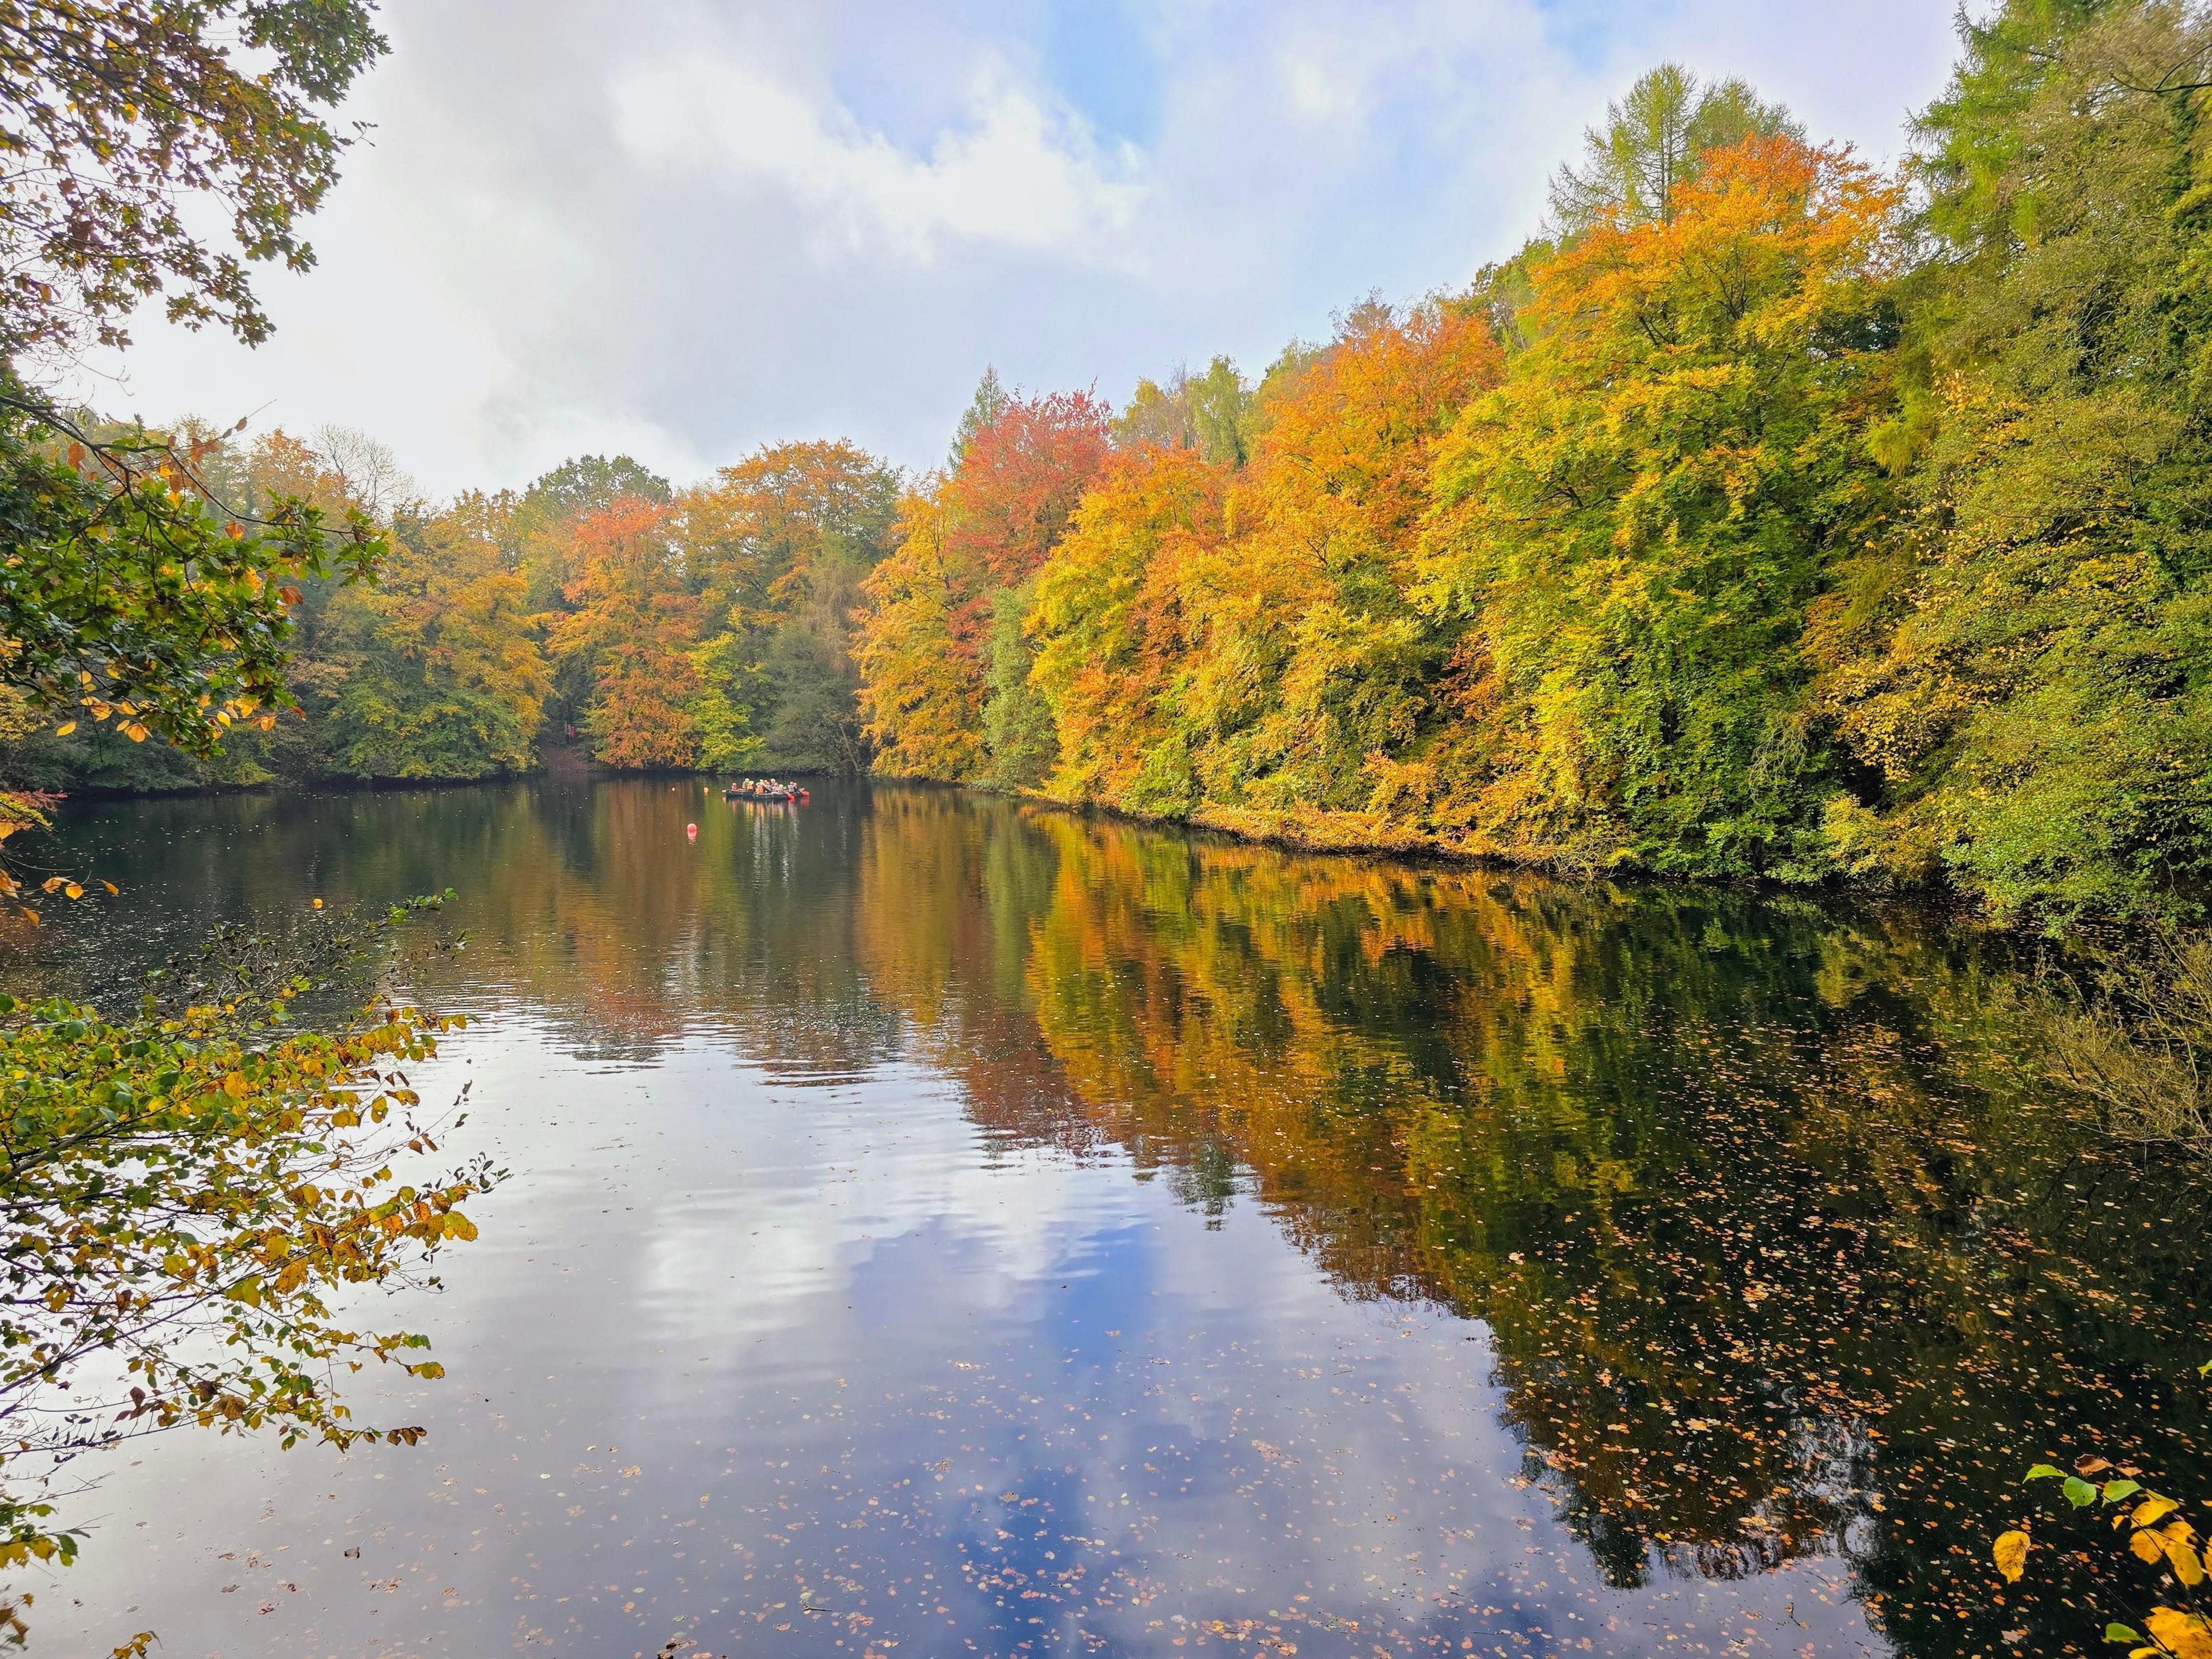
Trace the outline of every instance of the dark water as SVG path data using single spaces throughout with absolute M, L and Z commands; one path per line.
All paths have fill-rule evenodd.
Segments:
M 55 860 L 117 881 L 126 897 L 10 940 L 15 981 L 112 989 L 210 919 L 454 886 L 465 953 L 420 957 L 416 989 L 482 1020 L 450 1045 L 424 1095 L 473 1085 L 462 1151 L 489 1146 L 512 1170 L 438 1295 L 374 1310 L 434 1334 L 444 1382 L 359 1389 L 362 1417 L 426 1424 L 422 1446 L 337 1455 L 184 1433 L 121 1455 L 77 1513 L 95 1528 L 83 1564 L 37 1589 L 33 1651 L 94 1652 L 150 1626 L 169 1656 L 550 1653 L 1001 1654 L 2045 1654 L 2089 1650 L 2127 1583 L 2108 1545 L 2047 1519 L 2027 1583 L 2006 1592 L 1988 1564 L 1990 1536 L 2033 1510 L 2017 1480 L 2028 1462 L 2100 1450 L 2178 1494 L 2207 1493 L 2205 1194 L 2178 1173 L 2106 1146 L 2021 1065 L 2040 994 L 1996 949 L 1929 916 L 1284 855 L 927 791 L 826 789 L 802 812 L 732 807 L 666 781 L 95 805 L 70 811 Z

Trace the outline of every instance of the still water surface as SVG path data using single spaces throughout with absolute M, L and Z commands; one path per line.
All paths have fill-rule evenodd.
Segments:
M 2017 1477 L 2030 1460 L 2101 1449 L 2180 1492 L 2212 1492 L 2198 1361 L 2209 1354 L 2203 1190 L 2096 1140 L 2015 1062 L 2037 992 L 1996 950 L 1928 915 L 1302 857 L 919 789 L 823 788 L 803 811 L 732 806 L 661 781 L 81 805 L 52 857 L 118 882 L 127 898 L 14 942 L 13 979 L 107 994 L 211 920 L 454 886 L 465 951 L 414 961 L 416 993 L 477 1019 L 420 1083 L 427 1100 L 470 1087 L 470 1120 L 448 1152 L 489 1148 L 510 1170 L 436 1294 L 373 1310 L 434 1335 L 445 1382 L 358 1388 L 362 1418 L 426 1425 L 424 1443 L 348 1455 L 181 1434 L 120 1454 L 78 1512 L 94 1526 L 84 1562 L 40 1591 L 33 1652 L 94 1652 L 152 1627 L 167 1656 L 752 1653 L 831 1655 L 2043 1654 L 2091 1650 L 2113 1591 L 2053 1549 L 2008 1597 L 1986 1563 L 1989 1537 L 2027 1512 Z

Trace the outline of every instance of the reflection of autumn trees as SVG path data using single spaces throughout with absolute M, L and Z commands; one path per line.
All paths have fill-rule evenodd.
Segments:
M 1350 1296 L 1422 1300 L 1486 1322 L 1505 1409 L 1571 1526 L 1618 1583 L 1670 1571 L 1731 1575 L 1839 1553 L 1887 1630 L 1913 1654 L 1994 1652 L 2006 1628 L 2057 1652 L 2099 1595 L 2100 1563 L 2057 1559 L 1993 1602 L 1985 1541 L 2021 1514 L 2018 1475 L 2032 1462 L 2099 1448 L 2175 1489 L 2204 1486 L 2204 1409 L 2186 1364 L 2206 1353 L 2203 1194 L 2054 1105 L 2021 1066 L 2041 994 L 1998 946 L 1902 913 L 1830 910 L 1721 892 L 1573 886 L 1441 868 L 1295 856 L 924 788 L 825 789 L 805 812 L 730 806 L 689 785 L 640 782 L 141 806 L 87 857 L 133 892 L 173 891 L 179 915 L 272 914 L 301 900 L 459 888 L 468 994 L 523 1005 L 580 1048 L 639 1059 L 706 1033 L 750 1060 L 823 1075 L 903 1056 L 957 1084 L 971 1121 L 996 1140 L 1122 1155 L 1205 1210 L 1251 1200 Z M 169 812 L 228 816 L 186 876 L 163 828 Z
M 858 948 L 871 986 L 905 1016 L 907 1048 L 962 1082 L 970 1118 L 995 1136 L 1083 1153 L 1100 1141 L 1101 1133 L 1049 1050 L 1029 1003 L 1025 977 L 1031 933 L 1050 905 L 1057 854 L 1052 842 L 1036 834 L 1021 811 L 1003 799 L 920 788 L 875 791 L 860 855 Z
M 1035 832 L 1058 850 L 1050 909 L 1036 924 L 1026 984 L 1045 1040 L 1094 1120 L 1142 1163 L 1170 1164 L 1218 1203 L 1224 1153 L 1270 1215 L 1352 1295 L 1422 1297 L 1488 1322 L 1511 1418 L 1564 1496 L 1569 1520 L 1617 1580 L 1638 1582 L 1661 1565 L 1731 1575 L 1840 1548 L 1889 1629 L 1945 1653 L 1961 1634 L 1996 1643 L 1955 1613 L 2063 1632 L 2079 1580 L 1986 1610 L 1975 1524 L 2006 1516 L 2027 1461 L 2100 1437 L 2193 1462 L 2198 1428 L 2179 1362 L 2201 1346 L 2193 1260 L 2104 1200 L 2136 1202 L 2158 1173 L 2124 1166 L 2002 1061 L 2020 1001 L 1991 997 L 2006 969 L 1901 916 L 1850 916 L 1717 894 L 1569 889 L 1454 872 L 1308 859 L 1047 817 Z M 2161 1185 L 2158 1214 L 2203 1200 Z

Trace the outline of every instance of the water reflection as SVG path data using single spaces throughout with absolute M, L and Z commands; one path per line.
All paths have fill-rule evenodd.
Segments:
M 923 790 L 824 790 L 807 811 L 761 811 L 664 782 L 116 805 L 73 815 L 67 855 L 124 884 L 133 903 L 32 939 L 24 973 L 82 985 L 113 980 L 214 912 L 278 915 L 304 900 L 459 887 L 460 964 L 425 955 L 426 990 L 492 1016 L 447 1067 L 474 1073 L 482 1132 L 518 1171 L 444 1302 L 410 1316 L 435 1332 L 453 1380 L 412 1405 L 434 1437 L 412 1462 L 169 1444 L 110 1486 L 117 1508 L 70 1589 L 97 1638 L 134 1601 L 222 1651 L 651 1650 L 670 1638 L 787 1651 L 1443 1651 L 2058 1653 L 2083 1645 L 2106 1555 L 2053 1563 L 1996 1597 L 1986 1540 L 2024 1510 L 2018 1472 L 2054 1454 L 2125 1453 L 2174 1489 L 2205 1490 L 2203 1193 L 2173 1171 L 2106 1150 L 2012 1060 L 2037 993 L 1999 951 L 1934 919 L 1696 892 L 1595 888 L 1274 853 Z

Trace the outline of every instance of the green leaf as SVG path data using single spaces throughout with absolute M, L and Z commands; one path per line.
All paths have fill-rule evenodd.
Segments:
M 2139 1483 L 2130 1480 L 2120 1480 L 2105 1483 L 2101 1492 L 2102 1501 L 2107 1504 L 2117 1503 L 2142 1491 Z
M 2032 1467 L 2025 1477 L 2025 1480 L 2033 1480 L 2048 1478 L 2064 1478 L 2064 1471 L 2047 1463 L 2039 1463 Z
M 2090 1483 L 2077 1477 L 2069 1476 L 2066 1480 L 2063 1489 L 2066 1497 L 2075 1508 L 2087 1507 L 2097 1501 L 2098 1489 Z
M 2105 1628 L 2104 1639 L 2108 1643 L 2136 1643 L 2142 1640 L 2138 1632 L 2128 1626 L 2116 1622 L 2108 1624 Z

